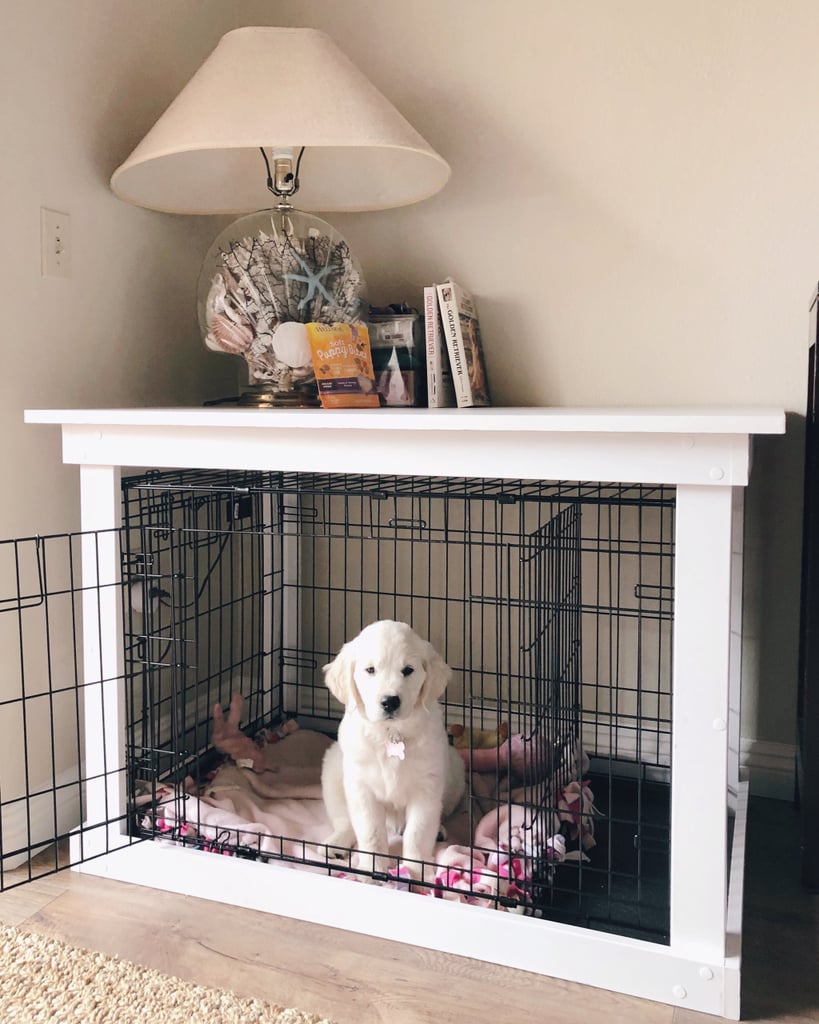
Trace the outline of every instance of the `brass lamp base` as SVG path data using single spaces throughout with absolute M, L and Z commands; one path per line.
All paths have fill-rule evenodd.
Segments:
M 257 408 L 316 408 L 320 406 L 320 402 L 314 389 L 305 387 L 288 390 L 277 390 L 268 385 L 250 385 L 240 394 L 239 405 Z

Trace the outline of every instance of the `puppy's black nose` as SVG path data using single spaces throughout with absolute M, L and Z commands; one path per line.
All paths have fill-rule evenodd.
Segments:
M 381 706 L 385 714 L 385 715 L 392 716 L 398 709 L 400 707 L 401 701 L 398 696 L 388 696 L 381 699 Z

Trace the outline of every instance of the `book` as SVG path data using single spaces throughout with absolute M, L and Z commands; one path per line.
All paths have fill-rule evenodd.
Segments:
M 437 286 L 442 327 L 447 346 L 456 400 L 458 407 L 487 406 L 491 404 L 484 362 L 479 322 L 474 299 L 468 291 L 449 278 L 445 283 Z
M 439 308 L 437 286 L 433 285 L 424 288 L 424 324 L 426 348 L 427 390 L 428 407 L 435 408 L 454 407 L 456 403 L 451 371 L 442 330 Z

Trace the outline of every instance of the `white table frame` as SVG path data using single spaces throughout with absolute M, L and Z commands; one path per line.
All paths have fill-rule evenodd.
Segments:
M 191 850 L 151 843 L 133 845 L 85 864 L 82 870 L 467 956 L 738 1019 L 741 957 L 741 912 L 746 786 L 738 777 L 742 543 L 742 495 L 749 478 L 752 435 L 784 433 L 784 412 L 770 409 L 637 410 L 540 409 L 327 411 L 214 408 L 28 411 L 26 422 L 62 426 L 63 461 L 80 466 L 82 531 L 104 531 L 121 526 L 120 468 L 125 467 L 224 469 L 484 477 L 664 484 L 676 486 L 676 525 L 671 822 L 671 938 L 668 946 L 316 876 L 308 886 L 292 886 L 292 871 L 275 865 L 203 856 Z M 111 623 L 111 643 L 100 643 L 97 631 L 84 637 L 87 720 L 102 722 L 101 733 L 87 736 L 88 757 L 111 769 L 124 766 L 123 725 L 116 589 L 88 593 L 90 621 Z M 110 785 L 88 795 L 90 823 L 99 825 L 99 849 L 124 841 L 105 818 L 124 803 L 124 792 Z M 108 582 L 119 574 L 115 541 L 101 534 L 88 554 L 86 571 Z M 729 806 L 735 814 L 733 851 L 728 850 L 727 817 Z M 85 835 L 86 852 L 94 852 L 94 831 Z

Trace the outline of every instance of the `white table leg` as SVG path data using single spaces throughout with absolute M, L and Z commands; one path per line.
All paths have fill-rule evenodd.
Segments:
M 81 466 L 81 528 L 83 643 L 83 688 L 81 701 L 84 713 L 86 798 L 82 833 L 74 837 L 72 859 L 86 859 L 121 845 L 126 808 L 125 748 L 120 545 L 121 507 L 120 470 L 110 466 Z
M 673 700 L 671 885 L 671 949 L 675 954 L 701 960 L 705 964 L 721 963 L 725 954 L 729 686 L 731 665 L 733 496 L 731 487 L 681 486 L 677 488 Z

